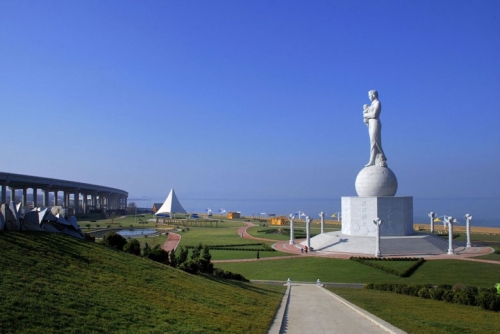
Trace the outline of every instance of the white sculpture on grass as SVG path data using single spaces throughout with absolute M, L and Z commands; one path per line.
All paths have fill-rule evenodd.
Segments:
M 84 239 L 84 234 L 78 225 L 75 217 L 71 216 L 66 220 L 64 217 L 64 209 L 59 206 L 55 206 L 41 210 L 40 208 L 35 208 L 32 210 L 25 213 L 21 212 L 20 207 L 20 203 L 16 206 L 13 201 L 9 205 L 2 204 L 0 208 L 0 231 L 41 231 L 61 233 Z

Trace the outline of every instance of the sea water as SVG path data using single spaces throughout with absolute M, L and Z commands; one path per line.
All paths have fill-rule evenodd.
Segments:
M 209 207 L 213 213 L 236 211 L 241 212 L 242 216 L 266 217 L 270 214 L 280 215 L 301 214 L 307 215 L 314 219 L 319 219 L 319 212 L 325 212 L 327 219 L 335 219 L 341 212 L 341 198 L 335 198 L 271 199 L 233 199 L 224 199 L 179 199 L 187 211 L 204 213 Z M 414 197 L 413 205 L 414 223 L 430 223 L 429 212 L 434 212 L 439 217 L 444 215 L 456 218 L 460 224 L 465 224 L 465 214 L 473 215 L 471 222 L 472 226 L 500 227 L 500 216 L 498 212 L 500 208 L 500 198 L 424 198 Z

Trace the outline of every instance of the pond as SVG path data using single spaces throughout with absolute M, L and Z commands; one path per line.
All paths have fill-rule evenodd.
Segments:
M 156 229 L 124 229 L 116 232 L 126 238 L 129 237 L 137 237 L 154 234 L 157 233 Z
M 145 229 L 139 228 L 141 229 L 134 229 L 130 228 L 128 229 L 114 230 L 114 233 L 115 232 L 126 238 L 138 237 L 147 236 L 157 233 L 157 229 Z M 102 230 L 98 231 L 90 232 L 91 235 L 97 238 L 101 238 L 113 230 Z

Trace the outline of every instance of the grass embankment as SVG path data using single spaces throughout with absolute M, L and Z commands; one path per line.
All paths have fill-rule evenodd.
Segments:
M 283 286 L 265 286 L 217 279 L 204 276 L 195 276 L 145 259 L 59 234 L 27 232 L 1 232 L 0 237 L 0 304 L 4 308 L 0 315 L 0 332 L 37 333 L 57 332 L 62 333 L 113 332 L 148 333 L 266 333 L 282 298 Z

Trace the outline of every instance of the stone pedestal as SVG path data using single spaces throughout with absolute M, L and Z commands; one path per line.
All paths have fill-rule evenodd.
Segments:
M 377 236 L 377 227 L 372 222 L 379 217 L 384 223 L 380 226 L 380 236 L 408 236 L 413 234 L 413 197 L 403 197 L 380 196 L 376 197 L 341 197 L 342 209 L 342 234 L 348 235 L 365 236 Z

